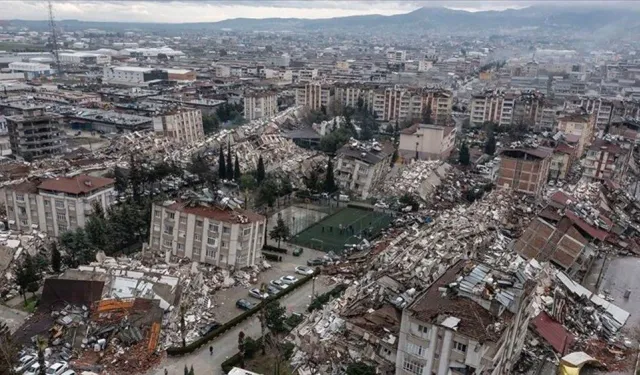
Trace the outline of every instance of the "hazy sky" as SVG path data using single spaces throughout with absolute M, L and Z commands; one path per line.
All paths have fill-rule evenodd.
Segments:
M 289 17 L 300 18 L 325 18 L 356 15 L 373 14 L 389 15 L 408 12 L 423 6 L 445 6 L 449 8 L 472 11 L 491 10 L 502 10 L 512 8 L 522 8 L 530 5 L 549 2 L 541 0 L 478 0 L 474 1 L 468 0 L 461 1 L 377 0 L 370 1 L 358 0 L 238 0 L 185 0 L 181 1 L 163 0 L 148 1 L 130 0 L 54 0 L 54 12 L 56 19 L 74 19 L 90 21 L 168 22 L 172 23 L 185 22 L 211 22 L 240 17 L 251 18 Z M 0 19 L 15 19 L 42 20 L 48 17 L 46 1 L 34 0 L 0 0 Z M 624 3 L 621 1 L 608 1 L 607 4 Z M 577 1 L 583 3 L 588 1 Z

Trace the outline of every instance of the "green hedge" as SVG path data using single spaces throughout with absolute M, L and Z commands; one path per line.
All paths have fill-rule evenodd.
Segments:
M 311 303 L 308 308 L 308 312 L 311 312 L 315 310 L 323 307 L 331 298 L 335 298 L 341 295 L 343 291 L 347 288 L 347 284 L 339 284 L 331 290 L 327 292 L 316 297 Z
M 280 255 L 269 253 L 267 253 L 263 251 L 262 254 L 266 260 L 270 261 L 281 262 L 282 260 L 282 256 Z
M 201 338 L 185 346 L 174 347 L 166 348 L 167 355 L 174 356 L 191 353 L 224 333 L 243 321 L 257 313 L 263 305 L 283 297 L 307 282 L 319 272 L 316 270 L 316 274 L 304 276 L 298 281 L 276 295 L 268 298 L 257 304 L 254 308 L 242 313 Z
M 288 252 L 288 250 L 284 248 L 279 248 L 275 246 L 268 245 L 264 245 L 262 249 L 268 251 L 270 251 L 278 253 L 287 254 Z
M 222 371 L 226 374 L 231 371 L 233 367 L 237 367 L 241 362 L 241 358 L 240 351 L 228 359 L 224 361 L 221 365 Z M 254 346 L 258 349 L 262 346 L 262 336 L 260 338 L 254 341 Z M 246 359 L 250 359 L 254 356 L 246 352 L 246 346 L 245 351 Z M 246 340 L 251 339 L 249 336 Z

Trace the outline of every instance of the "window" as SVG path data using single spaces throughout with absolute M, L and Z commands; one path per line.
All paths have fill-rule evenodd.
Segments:
M 71 210 L 75 210 L 75 203 L 69 203 L 68 206 L 69 209 Z
M 209 226 L 209 231 L 214 232 L 218 232 L 219 228 L 220 227 L 216 224 L 214 224 L 210 223 Z
M 197 234 L 194 235 L 194 240 L 197 241 L 201 241 L 201 235 Z
M 160 218 L 161 216 L 161 212 L 156 210 L 154 214 L 154 215 L 156 218 Z
M 187 217 L 185 216 L 181 216 L 180 219 L 180 224 L 186 224 L 187 222 Z
M 222 241 L 221 243 L 221 247 L 225 248 L 227 245 L 225 241 Z
M 418 333 L 419 336 L 424 337 L 428 335 L 429 333 L 429 326 L 417 325 L 417 329 Z
M 46 211 L 45 216 L 47 219 L 51 219 L 52 218 L 52 214 L 51 212 L 47 212 Z
M 184 251 L 184 244 L 178 243 L 177 246 L 177 250 L 180 251 Z
M 403 367 L 404 370 L 413 374 L 417 375 L 421 375 L 424 367 L 424 365 L 417 361 L 413 360 L 409 358 L 405 358 L 404 360 Z
M 168 212 L 167 215 L 169 219 L 174 219 L 175 217 L 175 213 L 171 212 Z
M 197 247 L 193 247 L 193 256 L 199 257 L 200 255 L 200 251 L 201 251 L 200 247 L 196 246 Z
M 243 231 L 243 236 L 246 236 L 250 234 L 251 232 L 251 228 L 249 227 L 250 228 L 245 228 Z
M 24 195 L 23 195 L 19 194 L 21 195 L 16 195 L 16 201 L 18 201 L 23 202 L 24 200 Z
M 227 227 L 223 227 L 223 234 L 229 234 L 231 230 L 231 228 Z
M 49 200 L 44 200 L 44 205 L 45 207 L 49 207 L 50 205 L 50 204 Z
M 465 353 L 467 349 L 467 345 L 456 341 L 454 341 L 453 345 L 453 349 L 460 352 Z
M 28 224 L 28 220 L 24 219 L 22 220 L 21 221 L 21 225 L 23 226 L 27 226 Z
M 213 248 L 207 248 L 206 253 L 206 257 L 211 258 L 215 257 L 215 249 Z
M 67 231 L 67 225 L 65 224 L 60 224 L 59 223 L 58 228 L 59 233 L 63 233 Z
M 62 200 L 56 200 L 55 203 L 56 207 L 59 208 L 64 208 L 64 201 Z
M 160 231 L 160 225 L 158 224 L 154 224 L 153 229 L 155 231 Z
M 203 225 L 203 221 L 201 220 L 196 220 L 196 227 L 202 227 Z
M 61 214 L 59 212 L 56 216 L 58 221 L 66 221 L 66 216 L 65 214 Z
M 215 246 L 216 244 L 216 238 L 214 237 L 208 237 L 207 242 L 208 246 L 209 245 Z
M 185 237 L 185 231 L 180 230 L 178 234 L 179 236 L 180 237 Z
M 165 246 L 170 247 L 172 246 L 172 240 L 165 239 L 163 242 L 164 247 Z
M 172 234 L 173 232 L 173 226 L 165 225 L 164 232 L 166 234 Z
M 157 237 L 153 237 L 153 243 L 154 245 L 158 245 L 160 241 L 160 238 L 156 236 Z
M 421 357 L 423 357 L 426 352 L 426 350 L 423 346 L 408 342 L 407 347 L 407 352 L 414 355 Z

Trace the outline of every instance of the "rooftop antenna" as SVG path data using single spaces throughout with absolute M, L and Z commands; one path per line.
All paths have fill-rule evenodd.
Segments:
M 51 36 L 51 51 L 53 55 L 55 60 L 56 72 L 58 77 L 62 77 L 64 73 L 63 72 L 62 66 L 60 62 L 59 55 L 59 50 L 57 32 L 56 26 L 53 13 L 53 8 L 52 1 L 48 0 L 49 24 L 49 29 Z

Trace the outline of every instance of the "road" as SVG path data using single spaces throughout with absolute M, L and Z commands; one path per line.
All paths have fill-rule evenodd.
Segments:
M 253 338 L 258 338 L 260 335 L 260 324 L 258 318 L 255 316 L 240 324 L 223 335 L 212 341 L 210 344 L 214 349 L 213 355 L 209 355 L 209 345 L 206 345 L 192 354 L 181 357 L 169 357 L 163 360 L 160 366 L 148 372 L 148 375 L 164 375 L 164 369 L 168 369 L 168 374 L 173 375 L 183 375 L 185 366 L 189 367 L 193 366 L 195 373 L 199 375 L 222 374 L 221 363 L 225 360 L 237 353 L 237 338 L 240 331 Z M 281 299 L 279 303 L 287 308 L 287 313 L 296 312 L 304 313 L 309 303 L 313 286 L 313 282 L 309 282 Z M 328 291 L 332 286 L 328 284 L 328 278 L 323 276 L 319 276 L 315 283 L 315 293 L 318 294 Z

